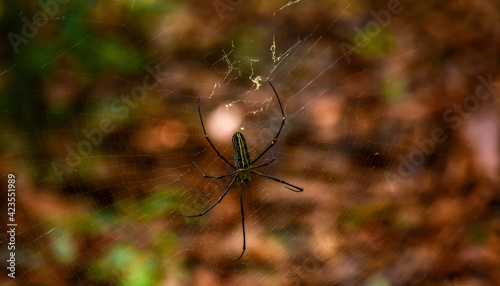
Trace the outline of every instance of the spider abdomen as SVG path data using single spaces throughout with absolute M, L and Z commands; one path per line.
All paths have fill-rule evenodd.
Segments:
M 250 158 L 246 143 L 246 141 L 242 133 L 236 131 L 233 135 L 232 140 L 234 151 L 234 158 L 235 164 L 238 170 L 246 170 L 250 168 Z M 242 176 L 239 178 L 243 180 Z

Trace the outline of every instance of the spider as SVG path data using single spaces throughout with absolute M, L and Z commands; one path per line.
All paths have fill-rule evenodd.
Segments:
M 207 176 L 198 166 L 194 161 L 193 163 L 200 172 L 205 178 L 218 179 L 234 175 L 234 176 L 229 185 L 224 192 L 214 204 L 199 214 L 195 215 L 182 215 L 186 217 L 196 217 L 201 216 L 208 212 L 217 205 L 221 201 L 231 188 L 238 178 L 238 183 L 246 183 L 250 181 L 250 173 L 282 183 L 288 189 L 295 192 L 302 192 L 303 189 L 279 179 L 270 176 L 253 170 L 254 169 L 266 166 L 273 162 L 275 159 L 274 152 L 271 151 L 274 157 L 269 161 L 255 166 L 252 165 L 259 159 L 269 150 L 274 146 L 283 127 L 285 122 L 285 115 L 278 95 L 274 87 L 270 81 L 268 81 L 272 88 L 280 106 L 282 117 L 281 125 L 274 139 L 268 147 L 258 156 L 253 161 L 250 158 L 245 138 L 241 132 L 235 132 L 232 137 L 232 141 L 234 152 L 234 164 L 231 163 L 218 151 L 210 140 L 206 132 L 203 121 L 200 108 L 200 98 L 198 98 L 198 111 L 205 138 L 219 157 L 223 159 L 234 171 L 224 175 L 216 176 Z M 244 219 L 244 213 L 242 192 L 240 188 L 240 203 L 243 239 L 243 245 L 242 252 L 238 258 L 234 259 L 234 261 L 239 260 L 243 255 L 246 249 L 246 241 Z

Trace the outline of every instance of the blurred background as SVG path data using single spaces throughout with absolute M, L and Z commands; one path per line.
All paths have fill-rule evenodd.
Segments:
M 0 2 L 0 144 L 2 191 L 0 210 L 4 225 L 1 238 L 2 285 L 496 285 L 500 285 L 499 100 L 500 3 L 488 0 L 443 2 L 409 1 L 245 1 L 241 0 L 187 1 L 89 1 L 45 0 Z M 197 97 L 209 137 L 225 158 L 233 164 L 231 137 L 237 130 L 244 134 L 253 159 L 269 145 L 281 125 L 281 109 L 267 80 L 274 84 L 286 114 L 286 123 L 273 150 L 276 161 L 258 171 L 304 188 L 302 193 L 291 192 L 280 183 L 253 175 L 249 184 L 234 185 L 222 202 L 202 217 L 188 218 L 181 216 L 197 214 L 216 202 L 233 178 L 205 179 L 193 164 L 193 160 L 207 175 L 221 175 L 233 171 L 205 141 L 198 113 Z M 16 176 L 16 279 L 8 278 L 7 189 L 8 173 Z M 243 240 L 239 196 L 241 190 L 244 203 L 247 251 L 239 261 L 229 261 L 241 253 Z M 256 164 L 270 161 L 274 154 L 267 152 Z

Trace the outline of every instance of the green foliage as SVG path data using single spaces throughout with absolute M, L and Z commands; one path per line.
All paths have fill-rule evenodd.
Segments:
M 107 281 L 116 283 L 116 285 L 144 286 L 149 285 L 154 285 L 158 275 L 158 271 L 160 263 L 154 253 L 141 251 L 130 246 L 124 245 L 115 245 L 107 250 L 104 254 L 87 268 L 87 272 L 90 278 L 96 282 L 103 283 Z
M 74 235 L 70 228 L 68 228 L 64 226 L 57 226 L 52 229 L 49 234 L 49 238 L 50 240 L 49 244 L 51 249 L 53 253 L 53 257 L 60 263 L 67 264 L 72 264 L 76 262 L 78 251 L 77 247 L 77 243 Z
M 403 99 L 404 96 L 406 92 L 406 88 L 405 84 L 401 78 L 393 78 L 387 79 L 382 81 L 381 84 L 380 92 L 382 97 L 387 101 L 391 103 L 396 102 Z
M 168 189 L 163 189 L 143 200 L 139 202 L 140 212 L 142 218 L 149 220 L 154 220 L 158 219 L 166 214 L 171 212 L 177 209 L 178 199 L 179 198 L 171 194 L 180 193 L 176 190 Z
M 382 202 L 374 202 L 365 204 L 347 207 L 343 210 L 339 216 L 339 224 L 342 226 L 362 227 L 367 224 L 375 222 L 381 222 L 383 221 L 392 222 L 395 212 L 395 207 L 392 203 Z

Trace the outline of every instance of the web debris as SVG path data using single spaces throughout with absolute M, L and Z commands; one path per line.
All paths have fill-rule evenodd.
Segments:
M 291 1 L 286 4 L 279 9 L 280 10 L 281 10 L 287 7 L 295 4 L 301 1 L 299 0 L 294 0 L 292 1 Z
M 231 62 L 230 58 L 229 60 L 229 56 L 234 50 L 234 42 L 232 45 L 233 49 L 228 53 L 226 53 L 223 49 L 222 51 L 224 55 L 223 54 L 222 61 L 223 59 L 226 63 L 229 69 L 226 73 L 226 74 L 222 80 L 222 81 L 226 81 L 228 77 L 233 71 L 237 71 L 238 72 L 238 76 L 241 76 L 241 71 L 240 67 L 235 67 L 236 60 L 235 62 Z
M 293 45 L 287 50 L 278 56 L 276 56 L 276 46 L 275 35 L 273 35 L 273 43 L 270 48 L 271 53 L 272 51 L 273 69 L 272 67 L 271 73 L 275 71 L 281 63 L 284 60 L 295 50 L 302 44 L 303 40 L 298 39 L 296 43 Z

